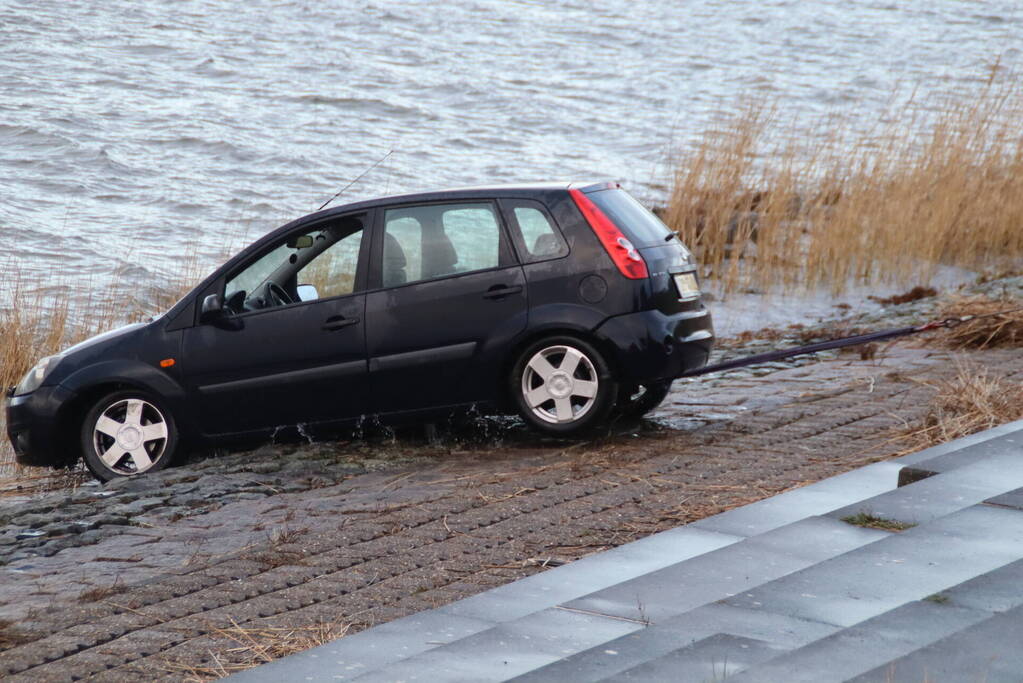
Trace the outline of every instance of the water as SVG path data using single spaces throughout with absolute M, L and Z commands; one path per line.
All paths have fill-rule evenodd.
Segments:
M 172 279 L 192 252 L 207 269 L 226 253 L 290 218 L 305 214 L 393 149 L 394 153 L 349 191 L 344 199 L 451 185 L 548 179 L 615 178 L 649 201 L 664 196 L 669 152 L 720 119 L 720 111 L 750 95 L 776 97 L 784 112 L 804 116 L 835 110 L 872 120 L 897 85 L 919 86 L 918 101 L 985 77 L 996 59 L 1009 71 L 1020 63 L 1023 11 L 1015 0 L 918 2 L 823 0 L 648 2 L 569 0 L 555 4 L 493 0 L 362 2 L 187 2 L 3 0 L 0 17 L 0 267 L 50 282 L 54 272 L 73 273 L 84 290 L 116 277 L 147 285 Z

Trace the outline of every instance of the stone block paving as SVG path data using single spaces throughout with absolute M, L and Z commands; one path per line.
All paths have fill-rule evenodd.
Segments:
M 897 346 L 876 362 L 849 361 L 849 357 L 758 375 L 679 383 L 652 423 L 588 442 L 537 442 L 510 435 L 503 444 L 331 444 L 278 448 L 196 462 L 150 478 L 0 503 L 0 676 L 7 680 L 173 680 L 214 678 L 316 642 L 290 637 L 314 628 L 345 627 L 353 643 L 369 628 L 403 618 L 421 619 L 431 642 L 459 642 L 471 637 L 513 643 L 529 666 L 491 670 L 492 675 L 524 674 L 565 657 L 564 650 L 598 648 L 671 623 L 687 610 L 710 609 L 700 595 L 726 600 L 751 587 L 808 571 L 825 556 L 876 545 L 887 532 L 853 528 L 826 514 L 893 487 L 898 467 L 885 461 L 896 448 L 891 429 L 922 416 L 933 390 L 924 383 L 951 375 L 955 367 L 949 354 Z M 715 559 L 744 565 L 743 572 L 721 573 L 694 594 L 666 602 L 642 583 L 651 572 L 668 575 L 687 557 L 712 568 Z M 770 655 L 778 645 L 751 632 L 723 639 L 708 631 L 703 651 L 713 654 L 740 642 L 751 663 Z M 999 376 L 1023 378 L 1023 360 L 1017 352 L 987 351 L 974 360 Z M 831 625 L 794 612 L 784 617 L 818 639 Z M 496 608 L 506 619 L 528 619 L 529 628 L 490 633 Z M 784 492 L 785 501 L 749 514 L 740 506 Z M 580 572 L 567 589 L 555 576 L 562 564 Z M 525 576 L 531 591 L 503 594 L 503 585 Z M 558 644 L 539 646 L 529 629 L 557 636 Z M 719 604 L 715 610 L 750 612 L 749 605 Z M 845 486 L 815 481 L 843 472 Z M 638 591 L 613 592 L 621 581 L 634 581 Z M 442 620 L 421 612 L 450 605 Z M 815 539 L 821 548 L 801 548 L 803 538 Z M 613 549 L 637 541 L 625 555 Z M 666 663 L 685 657 L 665 651 Z M 773 552 L 770 563 L 753 562 Z M 979 487 L 987 474 L 975 472 Z

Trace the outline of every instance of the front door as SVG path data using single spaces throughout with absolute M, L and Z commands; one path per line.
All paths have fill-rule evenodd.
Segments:
M 379 221 L 374 277 L 379 288 L 366 294 L 367 346 L 375 405 L 381 413 L 490 400 L 501 386 L 501 364 L 510 341 L 526 327 L 527 305 L 525 281 L 521 267 L 514 261 L 495 207 L 491 201 L 410 206 L 385 210 Z
M 296 427 L 301 431 L 362 414 L 367 409 L 368 382 L 365 343 L 365 294 L 359 292 L 359 266 L 369 250 L 362 245 L 366 216 L 346 217 L 300 231 L 269 247 L 225 278 L 222 290 L 227 311 L 221 320 L 201 324 L 185 331 L 182 370 L 199 399 L 198 413 L 203 432 L 209 435 L 237 434 Z

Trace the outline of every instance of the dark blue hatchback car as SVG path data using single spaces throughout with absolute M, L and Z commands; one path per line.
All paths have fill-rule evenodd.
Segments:
M 232 258 L 161 317 L 99 336 L 39 362 L 7 397 L 7 428 L 21 464 L 70 467 L 82 456 L 93 474 L 104 480 L 162 468 L 187 446 L 263 438 L 287 428 L 308 435 L 326 434 L 362 416 L 375 415 L 383 421 L 423 417 L 474 403 L 492 412 L 515 412 L 538 431 L 568 435 L 601 425 L 614 416 L 637 416 L 655 407 L 667 393 L 673 378 L 705 364 L 714 338 L 710 315 L 703 305 L 691 254 L 668 228 L 615 183 L 568 184 L 564 183 L 458 189 L 382 198 L 316 212 L 279 228 Z

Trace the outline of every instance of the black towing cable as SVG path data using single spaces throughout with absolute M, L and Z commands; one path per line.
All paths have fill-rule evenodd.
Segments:
M 959 317 L 951 317 L 916 326 L 911 326 L 834 339 L 807 345 L 773 351 L 706 366 L 683 373 L 678 377 L 692 377 L 786 359 L 790 357 L 891 339 L 942 328 L 951 329 L 961 324 L 980 319 L 1005 315 L 1023 310 L 1022 306 L 1016 308 L 980 315 L 970 315 Z

